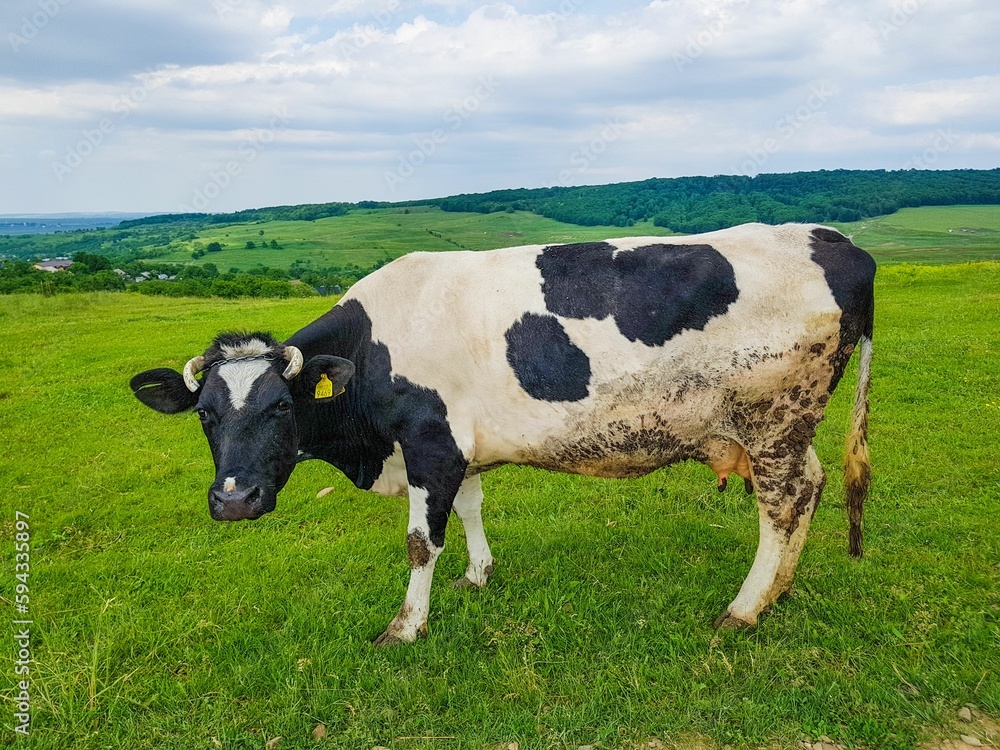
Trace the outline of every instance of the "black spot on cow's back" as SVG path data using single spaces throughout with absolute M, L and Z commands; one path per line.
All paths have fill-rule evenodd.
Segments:
M 631 341 L 640 341 L 648 346 L 659 346 L 685 330 L 703 330 L 711 318 L 725 313 L 739 295 L 732 266 L 723 255 L 709 245 L 656 244 L 618 252 L 609 243 L 585 243 L 546 247 L 535 261 L 543 277 L 542 289 L 547 309 L 555 315 L 576 319 L 613 317 L 620 332 Z
M 507 359 L 524 391 L 535 399 L 552 402 L 578 401 L 587 397 L 591 371 L 589 359 L 570 339 L 556 317 L 527 313 L 507 330 L 505 337 L 507 344 Z
M 841 378 L 854 346 L 862 335 L 870 339 L 872 335 L 874 312 L 874 278 L 877 265 L 868 253 L 854 245 L 847 237 L 832 229 L 817 227 L 811 233 L 811 259 L 823 269 L 825 278 L 836 303 L 841 310 L 840 331 L 840 344 L 832 354 L 833 374 L 829 387 L 831 394 Z
M 589 318 L 604 319 L 615 311 L 614 298 L 620 286 L 616 278 L 613 257 L 614 247 L 605 242 L 595 242 L 552 246 L 545 248 L 536 261 L 536 265 L 542 273 L 543 279 L 542 289 L 547 309 L 554 314 L 577 319 Z
M 819 227 L 811 232 L 811 259 L 823 269 L 825 278 L 837 304 L 843 312 L 841 322 L 842 340 L 855 343 L 862 334 L 871 337 L 874 299 L 873 292 L 876 264 L 869 254 L 856 246 L 846 237 L 835 230 Z

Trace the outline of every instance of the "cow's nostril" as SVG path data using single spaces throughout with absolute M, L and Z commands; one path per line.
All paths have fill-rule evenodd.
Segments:
M 240 520 L 260 516 L 261 489 L 257 484 L 247 487 L 230 491 L 224 489 L 212 488 L 209 494 L 210 510 L 212 517 L 218 520 Z
M 224 490 L 213 489 L 212 494 L 215 499 L 223 504 L 238 503 L 244 503 L 249 501 L 259 495 L 261 489 L 256 484 L 242 488 L 229 490 L 223 489 Z

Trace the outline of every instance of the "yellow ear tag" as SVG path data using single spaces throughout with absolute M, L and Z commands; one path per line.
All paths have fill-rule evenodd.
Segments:
M 316 387 L 314 395 L 315 399 L 323 399 L 333 397 L 333 383 L 328 378 L 326 374 L 322 373 Z

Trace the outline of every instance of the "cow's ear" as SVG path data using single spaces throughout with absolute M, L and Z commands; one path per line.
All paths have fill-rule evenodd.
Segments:
M 339 357 L 326 355 L 317 355 L 306 362 L 301 372 L 293 381 L 302 397 L 318 400 L 330 399 L 342 394 L 355 371 L 355 366 L 351 361 Z
M 167 414 L 175 414 L 194 408 L 198 401 L 198 394 L 190 391 L 187 387 L 181 374 L 168 368 L 158 368 L 137 374 L 130 380 L 130 386 L 137 398 L 144 404 L 157 411 Z

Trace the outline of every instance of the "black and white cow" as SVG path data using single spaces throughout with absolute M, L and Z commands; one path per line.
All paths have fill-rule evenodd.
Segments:
M 867 432 L 875 264 L 869 255 L 831 228 L 797 225 L 747 225 L 699 236 L 628 238 L 581 244 L 519 247 L 483 252 L 412 253 L 356 283 L 333 309 L 281 343 L 265 333 L 222 334 L 180 373 L 162 368 L 135 375 L 130 384 L 141 402 L 165 414 L 197 409 L 217 468 L 208 499 L 215 520 L 252 519 L 270 511 L 298 461 L 317 458 L 335 466 L 360 488 L 410 498 L 407 546 L 411 575 L 405 602 L 377 643 L 410 642 L 426 632 L 432 574 L 444 544 L 446 523 L 453 509 L 465 526 L 469 557 L 464 585 L 484 586 L 494 565 L 481 520 L 481 472 L 509 463 L 602 477 L 636 477 L 684 459 L 699 460 L 718 473 L 720 490 L 734 472 L 757 494 L 761 536 L 755 561 L 738 595 L 715 624 L 726 628 L 749 625 L 792 584 L 794 570 L 826 479 L 812 446 L 815 429 L 856 345 L 861 345 L 860 371 L 845 460 L 852 555 L 860 556 L 862 510 L 870 479 Z

